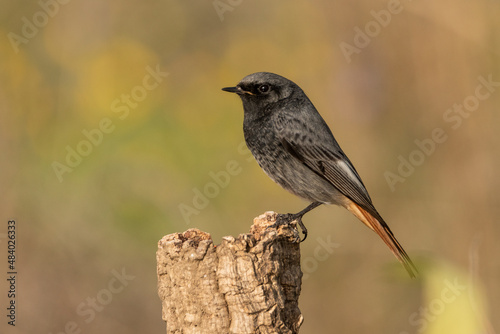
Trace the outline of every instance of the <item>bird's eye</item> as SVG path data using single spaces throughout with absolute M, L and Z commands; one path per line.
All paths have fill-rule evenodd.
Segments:
M 269 85 L 263 84 L 265 85 L 260 85 L 258 88 L 258 89 L 261 93 L 265 93 L 269 91 L 270 87 Z

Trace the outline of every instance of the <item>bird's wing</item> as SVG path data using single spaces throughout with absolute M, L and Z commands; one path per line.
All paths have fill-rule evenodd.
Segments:
M 318 113 L 314 110 L 314 119 L 307 122 L 303 120 L 300 114 L 281 113 L 275 118 L 275 122 L 277 133 L 282 144 L 287 151 L 318 175 L 328 181 L 344 195 L 362 207 L 377 218 L 381 217 L 374 207 L 370 197 L 362 181 L 354 167 L 342 150 L 334 138 L 325 122 Z
M 329 182 L 346 197 L 350 199 L 346 207 L 350 211 L 366 225 L 380 236 L 396 257 L 404 266 L 411 277 L 415 277 L 417 270 L 408 256 L 393 234 L 389 227 L 374 207 L 367 191 L 353 165 L 341 149 L 323 119 L 312 106 L 301 106 L 310 109 L 295 109 L 293 114 L 285 111 L 278 114 L 274 119 L 277 134 L 284 148 L 293 156 L 318 175 Z

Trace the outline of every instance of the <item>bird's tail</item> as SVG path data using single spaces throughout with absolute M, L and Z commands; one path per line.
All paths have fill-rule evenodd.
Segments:
M 359 219 L 367 226 L 379 235 L 395 256 L 405 268 L 411 277 L 415 278 L 418 271 L 403 248 L 394 236 L 388 225 L 381 218 L 377 219 L 364 209 L 352 201 L 347 205 L 347 209 Z

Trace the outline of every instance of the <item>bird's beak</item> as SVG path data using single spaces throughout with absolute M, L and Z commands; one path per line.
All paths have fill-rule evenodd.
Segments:
M 252 93 L 252 92 L 244 90 L 239 86 L 234 86 L 236 87 L 228 87 L 222 88 L 222 90 L 228 92 L 235 93 L 241 96 L 242 95 L 246 94 L 247 95 L 256 95 Z
M 234 87 L 226 87 L 221 89 L 224 91 L 233 93 L 242 94 L 243 92 L 240 87 L 236 87 L 238 86 Z

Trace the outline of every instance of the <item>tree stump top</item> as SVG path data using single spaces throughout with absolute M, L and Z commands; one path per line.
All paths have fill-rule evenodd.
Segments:
M 293 224 L 276 227 L 270 227 L 276 221 L 276 212 L 267 212 L 255 219 L 249 233 L 240 235 L 236 238 L 229 236 L 223 237 L 221 244 L 215 247 L 210 234 L 196 229 L 190 229 L 182 233 L 174 233 L 163 237 L 158 243 L 157 260 L 158 288 L 160 298 L 162 302 L 162 316 L 167 324 L 167 333 L 297 333 L 303 321 L 298 305 L 301 283 L 299 235 Z

